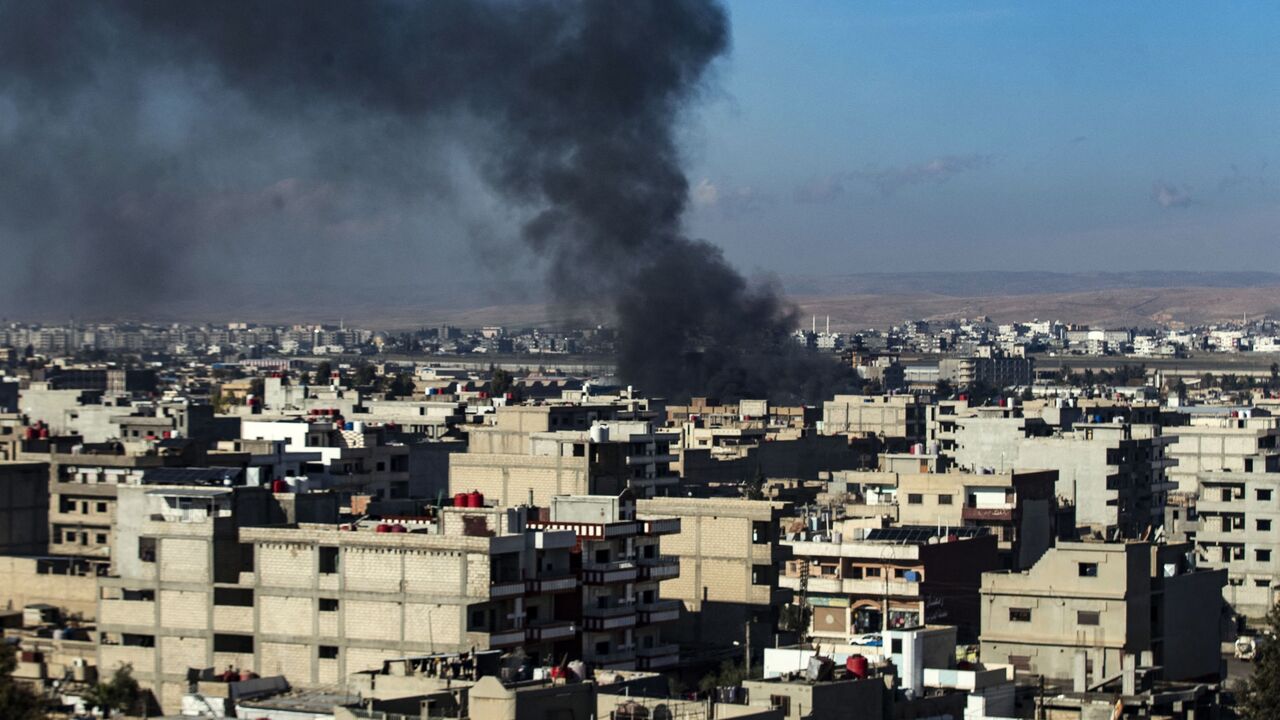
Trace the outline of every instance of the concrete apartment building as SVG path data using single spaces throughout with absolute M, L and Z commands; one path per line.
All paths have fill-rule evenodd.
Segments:
M 1126 658 L 1135 658 L 1139 666 L 1162 665 L 1165 680 L 1218 679 L 1220 668 L 1220 646 L 1224 616 L 1221 594 L 1227 571 L 1196 569 L 1189 544 L 1154 545 L 1146 542 L 1063 542 L 1052 549 L 1028 571 L 987 573 L 982 577 L 981 598 L 982 627 L 981 656 L 988 663 L 1008 662 L 1021 672 L 1043 675 L 1052 679 L 1069 680 L 1077 673 L 1076 663 L 1083 663 L 1091 684 L 1122 672 Z
M 286 675 L 295 687 L 337 683 L 354 671 L 380 668 L 384 660 L 411 654 L 522 647 L 527 654 L 546 659 L 576 652 L 577 581 L 569 565 L 575 538 L 571 532 L 525 532 L 526 509 L 447 509 L 423 532 L 406 532 L 404 526 L 367 527 L 305 521 L 336 515 L 336 499 L 329 493 L 274 496 L 259 488 L 131 487 L 122 495 L 115 577 L 100 579 L 98 663 L 104 671 L 129 662 L 141 683 L 153 689 L 163 709 L 174 710 L 187 687 L 187 668 L 239 668 L 267 675 Z M 281 497 L 294 501 L 292 509 L 278 507 Z M 557 603 L 563 593 L 575 599 Z
M 657 429 L 647 420 L 588 420 L 617 410 L 612 405 L 588 410 L 588 406 L 518 406 L 499 409 L 492 427 L 471 428 L 467 452 L 449 455 L 449 482 L 452 493 L 480 490 L 487 498 L 504 505 L 524 503 L 545 506 L 557 495 L 617 495 L 629 487 L 639 498 L 669 494 L 680 481 L 671 466 L 678 460 L 672 448 L 679 435 Z
M 90 453 L 80 454 L 55 452 L 49 454 L 47 482 L 48 493 L 49 553 L 55 555 L 70 555 L 109 559 L 111 555 L 111 536 L 116 515 L 116 500 L 120 486 L 141 484 L 148 473 L 167 468 L 175 469 L 185 465 L 185 457 L 174 454 L 122 454 Z M 234 470 L 218 469 L 208 476 L 220 485 L 224 477 L 237 474 Z
M 1160 426 L 1117 423 L 1077 424 L 1070 430 L 1036 435 L 1045 427 L 1042 421 L 1019 417 L 956 417 L 954 460 L 958 467 L 966 470 L 1003 472 L 1014 469 L 1056 468 L 1058 472 L 1056 494 L 1074 505 L 1077 525 L 1089 532 L 1133 538 L 1162 523 L 1167 493 L 1173 488 L 1165 473 L 1174 462 L 1165 455 L 1172 438 L 1162 436 Z
M 681 572 L 678 558 L 660 553 L 660 537 L 679 532 L 680 520 L 672 517 L 637 518 L 635 496 L 626 489 L 618 496 L 561 496 L 553 498 L 550 507 L 537 521 L 529 521 L 528 528 L 544 531 L 570 531 L 576 535 L 575 568 L 581 580 L 580 657 L 590 665 L 606 669 L 653 670 L 674 666 L 679 660 L 679 646 L 664 641 L 662 627 L 679 619 L 680 601 L 661 597 L 659 583 L 676 577 Z M 530 622 L 536 620 L 536 607 L 530 607 Z
M 946 381 L 959 388 L 982 386 L 998 389 L 1031 385 L 1034 375 L 1034 359 L 1009 355 L 993 350 L 989 347 L 981 347 L 987 352 L 965 357 L 945 357 L 938 361 L 939 379 Z
M 1262 618 L 1280 599 L 1280 473 L 1255 472 L 1223 471 L 1200 473 L 1196 509 L 1199 517 L 1195 541 L 1198 562 L 1205 567 L 1225 570 L 1228 575 L 1223 597 L 1233 611 L 1251 618 Z
M 43 555 L 48 552 L 49 472 L 47 463 L 25 462 L 0 462 L 0 555 Z
M 823 403 L 822 433 L 830 435 L 873 435 L 890 444 L 904 446 L 925 441 L 927 412 L 929 404 L 926 400 L 914 395 L 887 395 L 881 396 L 837 395 L 832 399 Z
M 794 591 L 810 608 L 809 636 L 818 641 L 850 645 L 859 635 L 886 629 L 902 629 L 942 623 L 955 625 L 963 636 L 977 636 L 979 612 L 973 601 L 984 573 L 999 567 L 996 538 L 980 528 L 946 528 L 913 526 L 866 528 L 843 522 L 844 532 L 804 532 L 804 539 L 786 541 L 795 556 L 785 564 L 784 575 L 778 579 L 779 586 Z
M 663 581 L 660 596 L 678 601 L 684 606 L 675 634 L 695 653 L 722 648 L 726 642 L 750 635 L 752 647 L 762 650 L 773 640 L 781 607 L 791 600 L 792 591 L 779 588 L 775 581 L 776 570 L 791 554 L 781 541 L 779 525 L 791 506 L 787 503 L 759 500 L 664 497 L 637 501 L 639 518 L 678 518 L 679 532 L 661 537 L 661 553 L 679 559 L 679 574 Z
M 1215 416 L 1192 416 L 1190 424 L 1167 428 L 1164 432 L 1177 440 L 1168 448 L 1168 456 L 1177 462 L 1169 471 L 1170 481 L 1177 483 L 1177 493 L 1194 494 L 1198 488 L 1198 478 L 1201 473 L 1217 471 L 1254 472 L 1280 472 L 1280 417 L 1250 415 L 1250 411 L 1244 411 L 1245 417 Z
M 964 473 L 840 472 L 832 473 L 831 494 L 848 496 L 854 503 L 845 507 L 848 514 L 862 516 L 888 516 L 893 523 L 904 525 L 984 528 L 997 539 L 1001 568 L 1018 569 L 1030 567 L 1054 542 L 1060 517 L 1056 494 L 1057 471 L 1011 471 L 999 474 Z
M 410 497 L 409 449 L 406 445 L 388 441 L 384 428 L 358 423 L 345 424 L 334 421 L 331 416 L 315 416 L 306 419 L 270 420 L 244 420 L 241 433 L 244 440 L 281 441 L 292 452 L 318 453 L 319 461 L 304 464 L 305 481 L 302 485 L 307 489 L 326 489 L 341 493 L 361 493 L 389 499 Z

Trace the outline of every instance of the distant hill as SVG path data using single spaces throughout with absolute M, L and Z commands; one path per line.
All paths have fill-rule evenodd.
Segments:
M 883 293 L 939 295 L 964 297 L 1053 294 L 1137 288 L 1165 289 L 1186 288 L 1280 288 L 1280 273 L 1258 272 L 1135 271 L 1129 272 L 1092 272 L 1070 273 L 1032 271 L 982 271 L 936 272 L 923 272 L 785 276 L 781 278 L 783 289 L 791 296 L 858 295 Z
M 989 316 L 998 321 L 1046 319 L 1111 326 L 1149 326 L 1159 323 L 1196 323 L 1265 315 L 1280 319 L 1280 274 L 1265 272 L 1171 272 L 1149 271 L 1081 273 L 976 271 L 794 276 L 780 278 L 782 288 L 804 316 L 818 315 L 820 326 L 830 314 L 833 329 L 845 331 L 892 325 L 911 319 L 938 319 Z M 401 330 L 448 323 L 469 327 L 500 325 L 515 327 L 562 325 L 580 327 L 594 323 L 583 318 L 598 316 L 603 308 L 551 308 L 536 283 L 514 288 L 510 283 L 445 286 L 425 282 L 419 285 L 335 290 L 323 285 L 298 292 L 265 287 L 229 288 L 214 301 L 182 298 L 150 306 L 146 314 L 130 315 L 128 319 L 160 321 L 242 321 L 272 323 L 319 322 Z M 21 314 L 12 310 L 12 319 L 66 321 L 67 314 L 46 309 L 43 313 Z M 79 320 L 117 320 L 105 311 L 103 315 L 80 314 Z

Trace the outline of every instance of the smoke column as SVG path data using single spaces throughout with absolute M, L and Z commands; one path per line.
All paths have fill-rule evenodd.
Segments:
M 300 0 L 193 2 L 125 0 L 103 3 L 46 0 L 0 3 L 0 165 L 0 236 L 15 246 L 26 240 L 43 250 L 24 255 L 27 279 L 67 269 L 61 287 L 82 283 L 86 298 L 145 304 L 175 290 L 164 278 L 195 276 L 224 256 L 305 257 L 305 244 L 280 251 L 276 238 L 301 233 L 332 244 L 360 238 L 369 206 L 446 190 L 451 183 L 441 149 L 455 142 L 465 149 L 479 179 L 516 213 L 523 241 L 547 262 L 549 288 L 558 304 L 605 311 L 620 330 L 619 375 L 650 393 L 678 397 L 694 393 L 813 398 L 836 379 L 835 364 L 800 351 L 787 339 L 795 318 L 773 289 L 750 285 L 713 246 L 682 234 L 688 189 L 674 132 L 687 105 L 699 96 L 710 64 L 728 49 L 728 18 L 713 0 L 561 0 L 394 1 Z M 274 169 L 290 166 L 286 181 Z

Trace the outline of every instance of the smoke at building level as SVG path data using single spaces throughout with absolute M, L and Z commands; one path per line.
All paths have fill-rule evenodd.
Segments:
M 676 134 L 685 109 L 704 89 L 709 67 L 729 46 L 727 14 L 712 0 L 353 2 L 338 0 L 83 3 L 54 0 L 0 5 L 0 236 L 30 290 L 132 311 L 218 280 L 219 274 L 260 272 L 265 264 L 301 276 L 325 271 L 306 259 L 354 243 L 363 259 L 390 265 L 398 259 L 392 240 L 431 233 L 436 203 L 463 202 L 464 175 L 497 196 L 527 244 L 545 263 L 553 301 L 571 308 L 605 308 L 620 330 L 619 375 L 654 394 L 813 396 L 839 376 L 834 364 L 796 349 L 786 336 L 794 326 L 791 312 L 773 289 L 751 285 L 711 245 L 685 237 L 681 228 L 689 191 Z M 415 214 L 387 211 L 400 205 L 419 208 Z

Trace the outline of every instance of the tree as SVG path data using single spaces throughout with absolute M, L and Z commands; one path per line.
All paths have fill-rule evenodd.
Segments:
M 497 368 L 493 370 L 490 384 L 492 395 L 496 397 L 500 397 L 511 391 L 514 384 L 514 380 L 510 372 L 501 368 Z
M 416 389 L 412 374 L 404 373 L 397 374 L 388 384 L 386 391 L 389 397 L 397 398 L 402 397 L 411 397 Z
M 373 384 L 377 376 L 377 372 L 374 366 L 364 362 L 357 367 L 354 379 L 354 384 L 358 387 L 365 387 Z
M 1269 387 L 1272 389 L 1280 389 L 1280 363 L 1273 362 L 1270 367 L 1270 378 Z
M 753 500 L 761 500 L 765 499 L 763 491 L 766 479 L 762 467 L 757 467 L 755 472 L 751 478 L 745 481 L 741 489 L 742 499 Z
M 134 708 L 141 694 L 138 682 L 132 676 L 132 666 L 125 664 L 116 668 L 110 681 L 97 683 L 86 695 L 86 701 L 92 706 L 110 712 L 128 713 Z
M 1266 619 L 1270 632 L 1268 636 L 1260 642 L 1254 661 L 1255 665 L 1253 675 L 1242 685 L 1238 709 L 1241 720 L 1272 720 L 1280 717 L 1280 645 L 1277 641 L 1276 634 L 1280 629 L 1280 603 L 1270 610 Z
M 332 371 L 332 365 L 327 361 L 323 361 L 317 365 L 314 376 L 314 384 L 319 385 L 328 385 Z
M 12 676 L 17 664 L 15 647 L 4 643 L 0 648 L 0 717 L 9 720 L 38 720 L 44 716 L 41 700 L 28 688 L 14 681 Z

